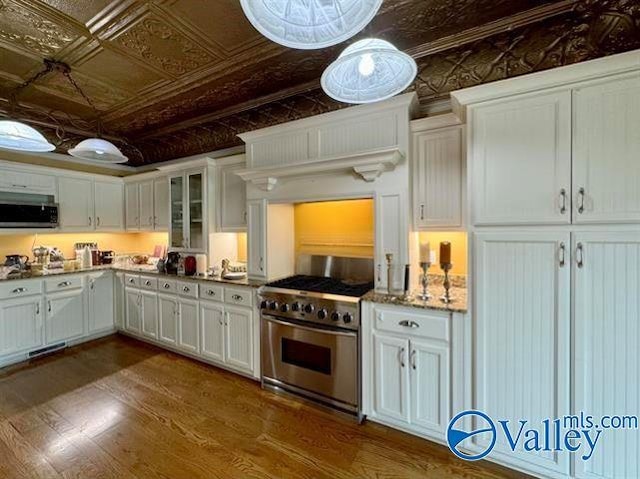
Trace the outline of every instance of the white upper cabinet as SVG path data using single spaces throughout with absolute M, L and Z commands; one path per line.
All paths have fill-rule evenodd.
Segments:
M 567 224 L 571 222 L 570 207 L 571 175 L 571 91 L 556 92 L 528 95 L 472 106 L 470 110 L 471 136 L 470 155 L 471 159 L 470 172 L 472 184 L 473 222 L 478 225 L 527 224 Z
M 123 218 L 124 210 L 124 189 L 122 183 L 103 182 L 95 181 L 95 226 L 96 230 L 120 230 L 124 229 L 124 222 Z
M 219 170 L 220 180 L 220 219 L 219 230 L 225 232 L 246 231 L 247 227 L 246 182 L 235 173 L 244 167 L 244 160 L 242 164 L 238 164 L 224 167 Z
M 640 350 L 637 346 L 640 342 L 640 302 L 637 297 L 640 286 L 640 232 L 611 231 L 604 233 L 574 233 L 574 245 L 575 257 L 573 262 L 575 299 L 573 317 L 575 353 L 574 379 L 575 385 L 573 415 L 584 411 L 596 418 L 614 414 L 620 416 L 637 415 L 640 402 Z M 611 479 L 640 477 L 640 436 L 637 430 L 621 429 L 606 429 L 588 462 L 581 460 L 578 454 L 575 458 L 576 472 L 575 477 L 582 479 Z
M 247 202 L 248 220 L 248 260 L 247 269 L 249 277 L 260 278 L 266 278 L 267 274 L 266 254 L 267 240 L 266 222 L 267 214 L 267 204 L 266 200 L 254 200 Z
M 431 119 L 412 121 L 413 136 L 412 145 L 413 216 L 414 226 L 418 230 L 450 228 L 458 228 L 462 226 L 463 188 L 463 127 L 459 125 L 451 127 L 429 130 L 429 124 Z
M 573 169 L 574 223 L 607 223 L 640 221 L 640 73 L 574 89 L 573 108 Z
M 209 222 L 210 218 L 216 219 L 211 213 L 213 206 L 207 206 L 208 177 L 208 169 L 202 168 L 170 176 L 169 180 L 170 210 L 169 237 L 169 245 L 172 250 L 207 253 L 208 244 Z
M 474 236 L 475 280 L 474 311 L 473 408 L 484 412 L 491 417 L 509 420 L 512 425 L 525 418 L 536 425 L 546 418 L 558 418 L 570 413 L 570 361 L 571 343 L 569 334 L 570 320 L 570 233 L 554 232 L 532 232 L 528 233 L 503 231 L 492 233 L 479 233 Z M 569 454 L 548 451 L 528 452 L 521 447 L 513 453 L 504 436 L 499 436 L 492 455 L 501 461 L 549 477 L 551 471 L 556 474 L 569 472 Z M 480 448 L 488 446 L 481 434 L 474 442 Z
M 75 231 L 92 230 L 95 228 L 94 214 L 94 186 L 93 181 L 87 179 L 60 177 L 58 180 L 58 196 L 60 223 L 61 228 Z
M 154 230 L 167 230 L 169 222 L 169 185 L 167 177 L 163 177 L 153 181 L 154 189 L 154 196 L 153 200 L 154 204 Z
M 126 230 L 139 230 L 140 226 L 139 219 L 140 221 L 139 211 L 140 207 L 139 202 L 139 185 L 136 183 L 129 183 L 125 185 L 125 212 Z
M 153 230 L 154 226 L 154 182 L 152 180 L 139 183 L 139 225 L 141 230 Z
M 406 204 L 404 195 L 396 192 L 376 193 L 375 200 L 376 237 L 375 242 L 375 285 L 378 290 L 387 288 L 388 279 L 387 264 L 387 255 L 391 254 L 392 262 L 392 289 L 398 290 L 403 288 L 404 270 L 404 265 L 408 263 L 408 241 L 405 226 L 406 222 L 405 218 Z

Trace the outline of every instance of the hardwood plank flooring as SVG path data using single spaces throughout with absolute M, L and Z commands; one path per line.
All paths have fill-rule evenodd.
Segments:
M 485 462 L 471 463 L 458 460 L 446 448 L 370 422 L 360 426 L 348 419 L 293 399 L 262 390 L 258 383 L 129 338 L 112 336 L 41 359 L 0 370 L 0 478 L 189 478 L 395 478 L 521 478 L 525 476 Z

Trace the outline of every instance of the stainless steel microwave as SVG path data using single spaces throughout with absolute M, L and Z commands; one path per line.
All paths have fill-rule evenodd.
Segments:
M 57 204 L 53 203 L 42 203 L 38 204 L 34 203 L 15 202 L 0 200 L 0 228 L 56 228 L 59 224 L 59 208 Z

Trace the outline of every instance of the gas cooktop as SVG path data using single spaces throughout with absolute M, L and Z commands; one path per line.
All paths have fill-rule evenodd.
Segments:
M 299 291 L 305 291 L 353 297 L 360 297 L 364 295 L 374 287 L 374 282 L 355 283 L 333 278 L 325 277 L 302 275 L 295 275 L 269 283 L 265 286 L 269 287 Z

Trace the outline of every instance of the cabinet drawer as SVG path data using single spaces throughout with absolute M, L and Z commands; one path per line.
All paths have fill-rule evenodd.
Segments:
M 125 275 L 125 285 L 131 287 L 139 287 L 140 285 L 140 278 L 138 275 L 126 274 Z
M 33 280 L 15 281 L 9 280 L 0 285 L 0 299 L 9 299 L 38 294 L 42 293 L 42 280 Z
M 449 341 L 449 313 L 444 313 L 439 314 L 435 313 L 413 312 L 400 310 L 382 309 L 375 308 L 375 328 L 378 330 L 398 334 Z
M 189 297 L 194 298 L 198 298 L 198 284 L 196 283 L 190 282 L 178 281 L 177 286 L 178 294 Z
M 158 286 L 158 279 L 153 277 L 149 277 L 141 276 L 139 278 L 140 286 L 141 288 L 149 290 L 157 290 Z
M 251 289 L 231 288 L 227 287 L 225 290 L 225 302 L 231 304 L 242 306 L 251 307 L 253 306 L 253 293 Z
M 45 282 L 45 290 L 47 293 L 70 290 L 78 288 L 82 288 L 83 284 L 83 276 L 61 276 L 61 277 L 46 279 Z
M 177 291 L 177 284 L 175 280 L 166 279 L 160 278 L 158 281 L 158 289 L 160 292 L 169 293 L 176 293 Z
M 223 293 L 224 289 L 221 285 L 201 283 L 199 284 L 200 292 L 200 297 L 203 299 L 218 301 L 223 301 L 224 297 Z

